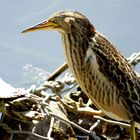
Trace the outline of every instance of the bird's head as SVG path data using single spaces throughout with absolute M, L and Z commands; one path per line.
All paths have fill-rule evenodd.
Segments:
M 61 33 L 71 33 L 72 31 L 76 32 L 80 32 L 81 31 L 86 33 L 87 32 L 93 31 L 93 29 L 94 29 L 92 25 L 86 17 L 80 13 L 76 11 L 70 11 L 66 10 L 68 11 L 64 11 L 56 13 L 53 15 L 47 20 L 34 26 L 27 29 L 22 32 L 22 33 L 35 31 L 40 30 L 52 30 L 57 31 Z

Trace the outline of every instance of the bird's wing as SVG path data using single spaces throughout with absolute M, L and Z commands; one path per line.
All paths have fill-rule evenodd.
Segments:
M 106 77 L 110 81 L 116 85 L 120 92 L 120 95 L 117 95 L 123 98 L 127 105 L 133 107 L 131 108 L 133 109 L 129 108 L 134 114 L 136 114 L 138 110 L 140 112 L 140 78 L 136 73 L 133 68 L 128 62 L 126 58 L 115 48 L 113 46 L 104 36 L 98 33 L 92 38 L 93 44 L 91 47 L 96 56 L 97 61 L 99 65 L 99 69 Z M 138 117 L 140 117 L 140 115 L 139 113 L 139 116 L 135 116 Z M 140 121 L 140 118 L 138 120 Z

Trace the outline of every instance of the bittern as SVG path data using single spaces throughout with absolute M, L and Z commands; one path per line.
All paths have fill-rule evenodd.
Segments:
M 79 85 L 84 92 L 92 101 L 92 102 L 108 116 L 113 119 L 127 122 L 131 123 L 131 127 L 132 131 L 131 138 L 134 140 L 136 139 L 135 132 L 135 125 L 140 128 L 140 79 L 137 75 L 133 68 L 119 50 L 114 47 L 114 46 L 105 36 L 98 32 L 88 19 L 87 17 L 80 13 L 76 11 L 68 10 L 56 13 L 47 20 L 41 23 L 27 29 L 23 31 L 23 33 L 28 32 L 40 30 L 50 30 L 57 31 L 61 33 L 62 37 L 63 46 L 68 65 L 76 80 Z

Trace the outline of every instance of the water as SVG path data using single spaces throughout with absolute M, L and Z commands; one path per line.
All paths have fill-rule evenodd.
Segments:
M 16 0 L 12 1 L 5 0 L 0 0 L 1 3 L 0 8 L 0 66 L 0 77 L 9 83 L 16 87 L 28 87 L 33 83 L 37 83 L 37 77 L 35 80 L 36 69 L 42 69 L 46 75 L 56 69 L 60 65 L 65 62 L 63 51 L 61 45 L 61 37 L 58 33 L 52 32 L 41 32 L 31 33 L 24 35 L 20 33 L 23 30 L 28 27 L 46 19 L 53 13 L 60 10 L 69 9 L 74 9 L 80 11 L 86 15 L 96 27 L 98 31 L 102 32 L 105 35 L 122 51 L 125 56 L 130 56 L 134 52 L 140 51 L 139 43 L 140 37 L 139 33 L 140 31 L 139 24 L 140 26 L 140 7 L 139 9 L 140 1 L 138 0 L 133 1 L 131 0 L 110 0 L 106 1 L 92 0 L 85 1 L 77 0 L 78 1 L 72 0 L 68 1 L 62 0 L 48 1 L 50 0 L 42 1 L 44 0 L 36 1 L 32 0 L 28 1 L 29 0 L 20 1 Z M 24 69 L 27 65 L 32 66 L 29 72 Z M 35 66 L 35 72 L 31 73 Z M 140 69 L 138 66 L 137 69 L 140 73 Z

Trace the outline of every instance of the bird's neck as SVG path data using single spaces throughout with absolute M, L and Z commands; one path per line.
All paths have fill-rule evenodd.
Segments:
M 67 60 L 68 65 L 71 71 L 74 76 L 79 84 L 80 86 L 81 84 L 81 77 L 83 77 L 82 74 L 84 70 L 84 65 L 86 54 L 88 47 L 88 41 L 86 41 L 82 38 L 76 38 L 78 37 L 73 35 L 67 34 L 62 34 L 62 39 L 63 45 L 65 56 Z
M 79 37 L 76 35 L 66 34 L 62 34 L 62 39 L 63 45 L 65 56 L 67 60 L 69 67 L 72 68 L 74 66 L 81 67 L 83 64 L 85 58 L 86 52 L 87 48 L 88 49 L 87 45 L 88 47 L 88 41 L 84 41 L 87 39 L 85 39 L 80 36 Z

